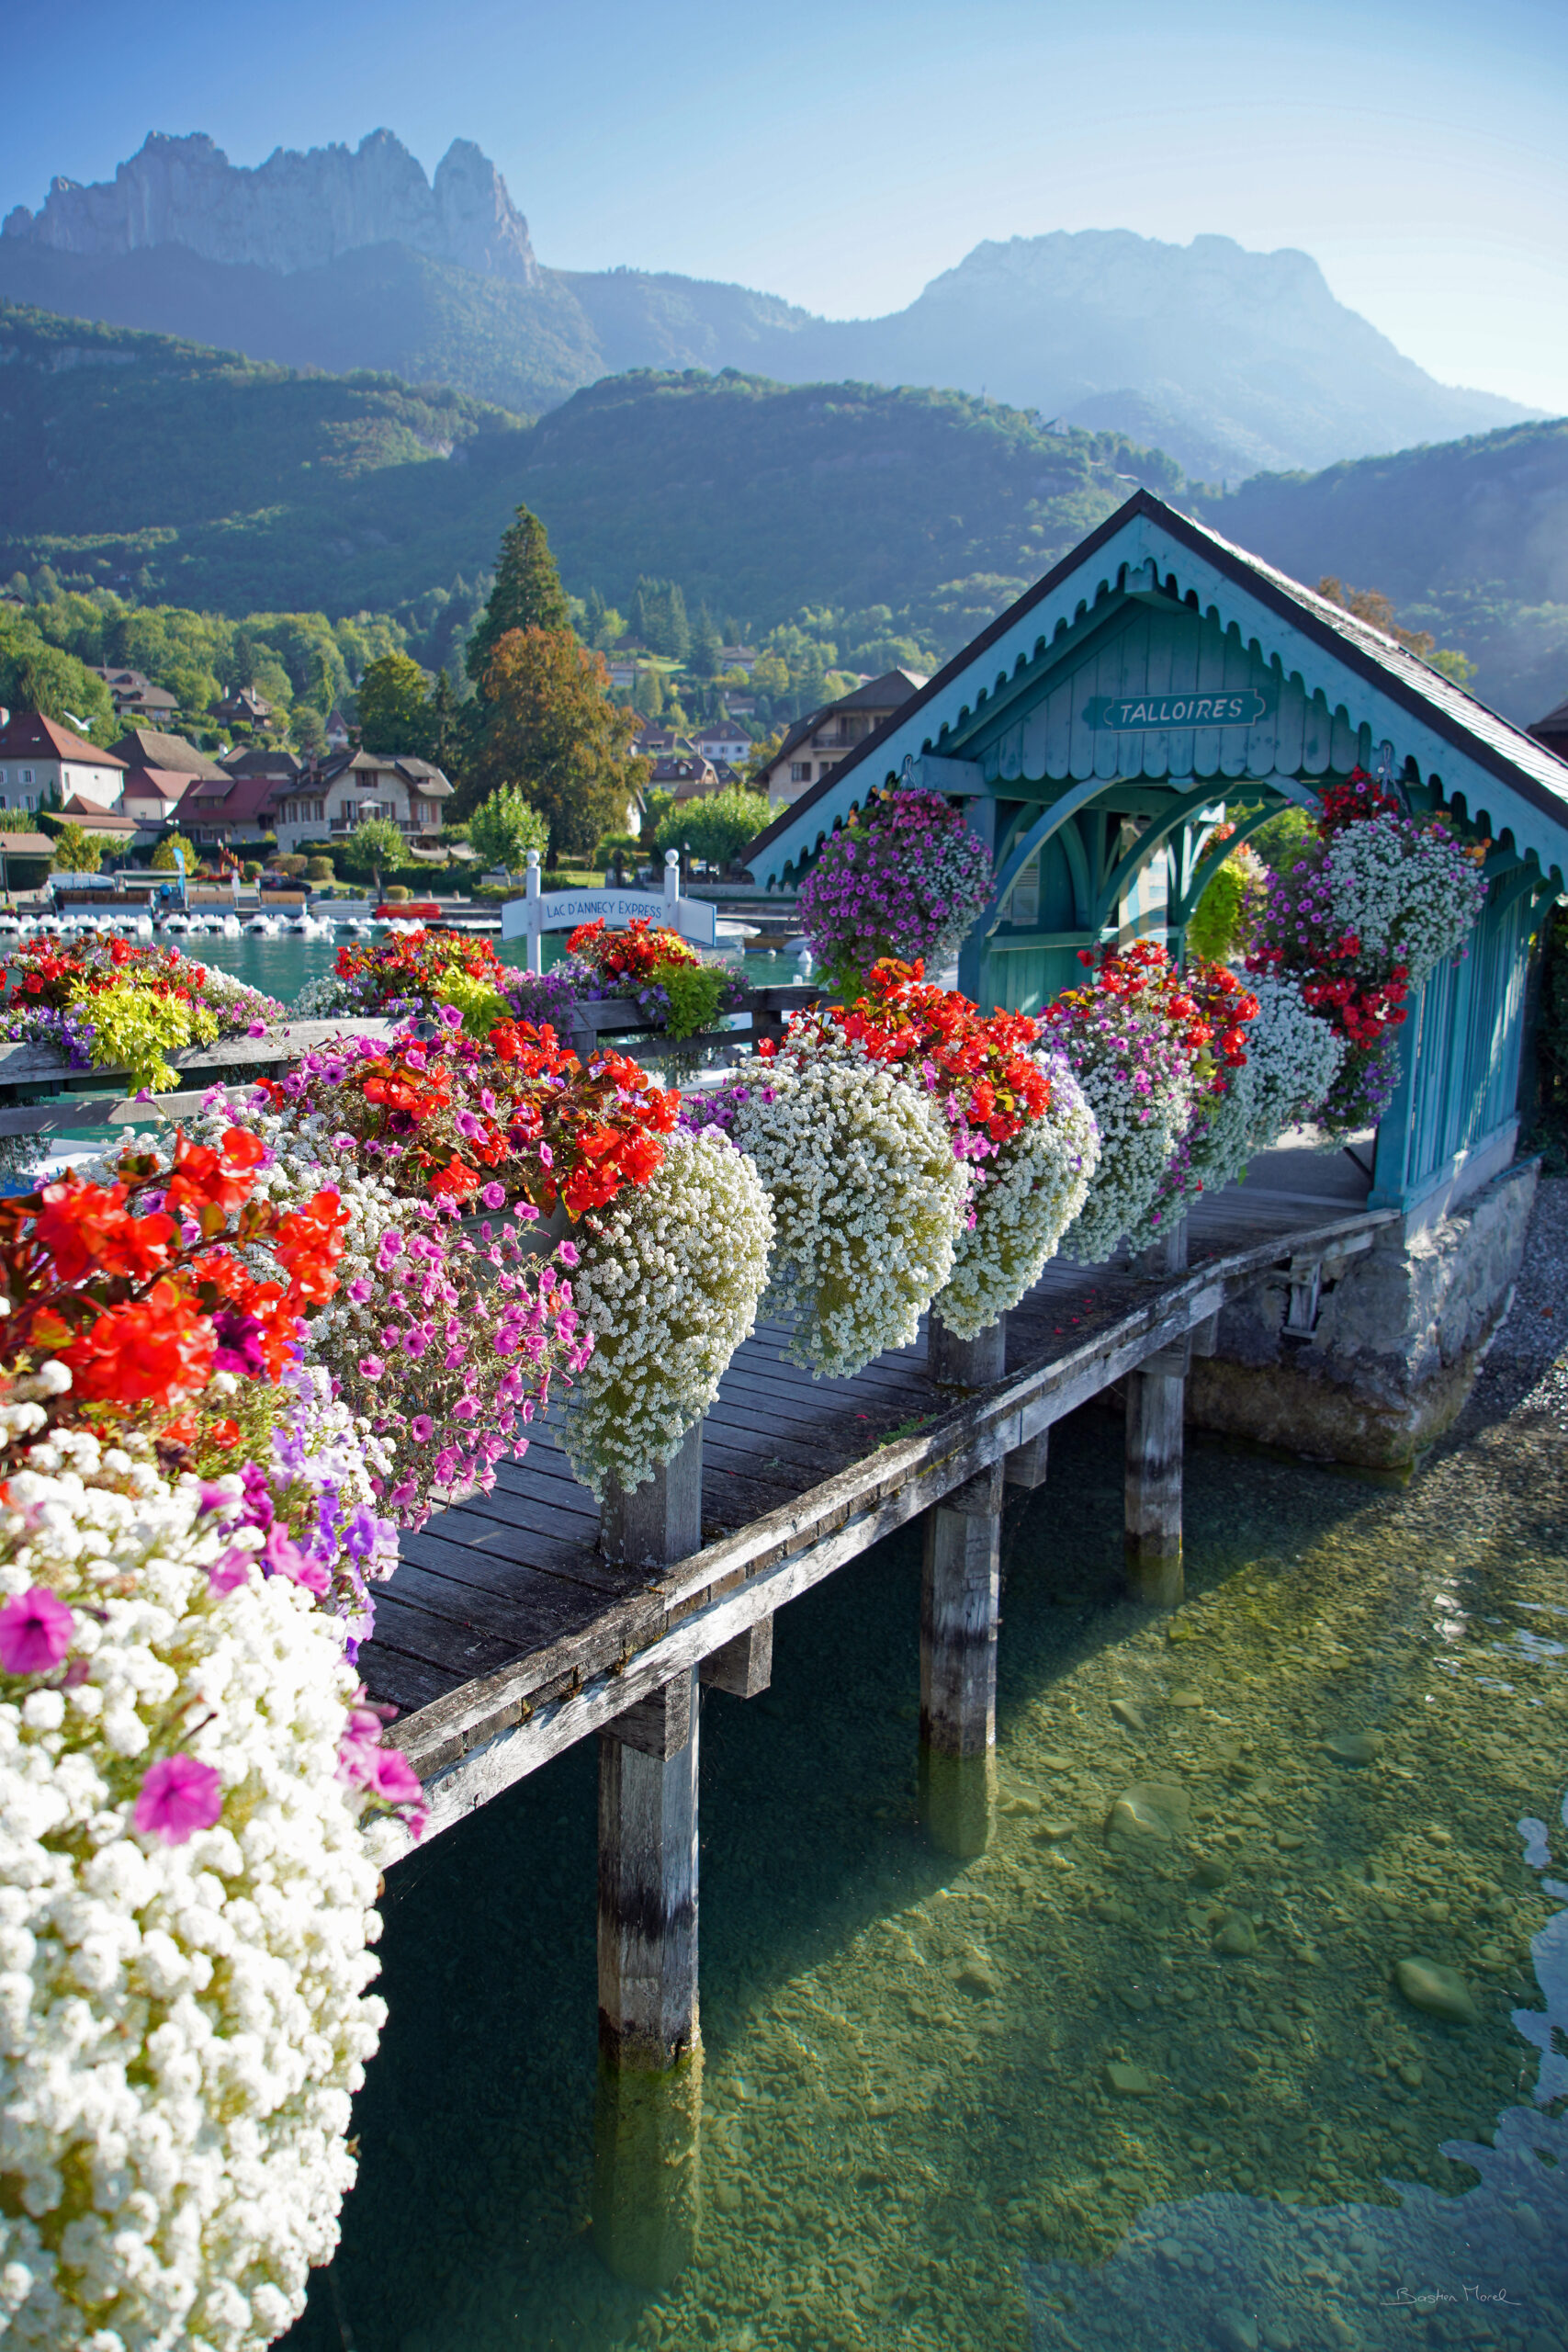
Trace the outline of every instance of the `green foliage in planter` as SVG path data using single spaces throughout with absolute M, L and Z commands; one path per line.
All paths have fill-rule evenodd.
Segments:
M 713 1025 L 728 975 L 718 966 L 671 965 L 661 967 L 658 977 L 670 999 L 668 1035 L 672 1040 L 688 1037 Z

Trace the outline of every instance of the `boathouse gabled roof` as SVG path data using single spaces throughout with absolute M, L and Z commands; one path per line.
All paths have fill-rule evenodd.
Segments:
M 957 768 L 974 756 L 964 741 L 995 697 L 1033 665 L 1041 665 L 1040 695 L 1049 691 L 1057 649 L 1062 662 L 1120 606 L 1188 613 L 1215 623 L 1281 684 L 1326 712 L 1337 745 L 1360 745 L 1351 756 L 1371 759 L 1382 742 L 1393 745 L 1395 774 L 1434 790 L 1444 805 L 1560 883 L 1568 877 L 1568 764 L 1382 631 L 1141 489 L 753 841 L 745 858 L 758 883 L 775 885 L 797 878 L 824 839 L 869 793 L 905 773 L 946 790 L 1008 789 L 1004 773 Z M 1250 776 L 1279 785 L 1279 775 L 1245 758 L 1206 763 L 1192 749 L 1211 730 L 1172 728 L 1159 738 L 1162 768 L 1173 778 L 1213 773 L 1234 787 Z M 1307 785 L 1329 767 L 1321 759 L 1301 772 Z M 1103 762 L 1107 738 L 1089 754 Z M 1061 781 L 1081 769 L 1064 765 Z

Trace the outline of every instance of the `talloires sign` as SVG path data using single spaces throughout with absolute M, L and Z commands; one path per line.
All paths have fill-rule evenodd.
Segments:
M 1216 692 L 1195 692 L 1093 698 L 1087 707 L 1084 718 L 1090 729 L 1120 732 L 1258 724 L 1269 713 L 1269 698 L 1255 687 Z

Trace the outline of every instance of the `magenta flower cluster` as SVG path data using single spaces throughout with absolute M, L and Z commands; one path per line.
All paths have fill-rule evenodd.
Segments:
M 956 809 L 940 793 L 896 788 L 829 839 L 800 890 L 798 909 L 802 928 L 818 959 L 831 973 L 866 973 L 880 957 L 940 961 L 952 955 L 988 898 L 991 883 L 990 854 Z

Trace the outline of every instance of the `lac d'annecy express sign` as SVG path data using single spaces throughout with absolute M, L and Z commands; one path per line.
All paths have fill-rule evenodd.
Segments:
M 1249 687 L 1212 693 L 1149 694 L 1122 697 L 1096 696 L 1085 707 L 1085 719 L 1091 729 L 1128 733 L 1172 729 L 1256 725 L 1269 715 L 1271 699 L 1259 689 Z
M 540 969 L 543 933 L 575 930 L 580 924 L 603 921 L 610 930 L 625 929 L 635 919 L 664 925 L 693 944 L 712 947 L 716 939 L 716 918 L 713 904 L 685 898 L 679 893 L 678 859 L 673 852 L 667 854 L 663 893 L 611 888 L 543 892 L 536 853 L 530 853 L 525 898 L 506 900 L 502 908 L 502 938 L 528 940 L 528 968 Z

